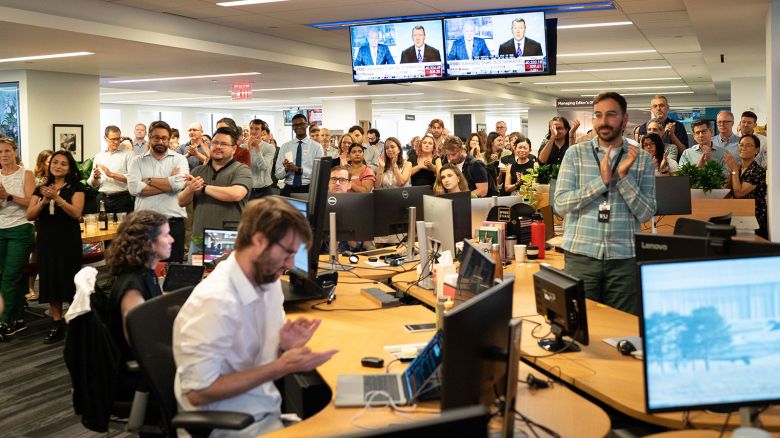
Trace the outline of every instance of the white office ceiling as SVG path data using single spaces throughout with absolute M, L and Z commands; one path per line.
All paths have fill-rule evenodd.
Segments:
M 401 93 L 422 95 L 374 97 L 375 102 L 470 99 L 459 104 L 470 105 L 503 103 L 502 110 L 552 104 L 556 97 L 597 93 L 580 89 L 606 89 L 619 86 L 621 93 L 693 92 L 689 94 L 669 94 L 673 106 L 713 106 L 728 103 L 732 77 L 764 77 L 764 29 L 768 0 L 616 0 L 614 10 L 566 13 L 558 15 L 559 26 L 620 21 L 633 22 L 624 26 L 559 30 L 558 55 L 609 51 L 652 50 L 656 52 L 626 55 L 559 56 L 557 77 L 545 77 L 372 86 L 256 92 L 252 102 L 229 103 L 229 87 L 233 80 L 252 80 L 255 89 L 351 85 L 348 30 L 318 30 L 307 25 L 313 23 L 405 15 L 571 3 L 559 0 L 531 1 L 400 0 L 396 1 L 356 0 L 295 0 L 234 8 L 219 7 L 214 0 L 62 0 L 55 2 L 31 2 L 27 0 L 0 0 L 0 40 L 13 43 L 0 45 L 0 58 L 78 51 L 95 52 L 92 56 L 28 62 L 0 63 L 0 70 L 33 69 L 100 75 L 104 102 L 130 102 L 236 108 L 270 108 L 320 104 L 322 96 L 363 96 Z M 113 84 L 117 80 L 230 73 L 259 72 L 263 74 L 247 77 Z M 649 95 L 629 96 L 634 105 L 646 105 Z M 608 81 L 591 83 L 543 84 L 539 82 Z M 142 94 L 106 94 L 124 91 L 155 91 Z M 421 104 L 400 104 L 401 108 L 415 109 Z M 621 68 L 642 68 L 633 70 L 607 70 Z

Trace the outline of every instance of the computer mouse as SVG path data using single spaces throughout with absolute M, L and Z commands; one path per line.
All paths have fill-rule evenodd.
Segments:
M 636 346 L 630 341 L 626 339 L 622 340 L 621 340 L 617 343 L 617 347 L 618 351 L 620 351 L 622 355 L 627 356 L 631 354 L 633 352 L 637 350 Z

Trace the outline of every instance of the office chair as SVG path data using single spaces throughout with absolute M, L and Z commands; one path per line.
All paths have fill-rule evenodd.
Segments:
M 250 414 L 220 411 L 198 411 L 178 413 L 177 403 L 174 393 L 174 381 L 176 370 L 172 347 L 173 322 L 180 309 L 194 288 L 186 287 L 150 300 L 132 309 L 126 316 L 127 331 L 131 348 L 142 371 L 147 378 L 152 393 L 159 400 L 165 431 L 169 436 L 176 436 L 176 428 L 184 429 L 194 437 L 207 437 L 215 428 L 223 429 L 240 430 L 251 424 L 254 420 Z
M 731 225 L 732 213 L 730 213 L 723 215 L 709 218 L 709 222 L 720 225 Z
M 680 235 L 702 237 L 707 237 L 709 234 L 707 229 L 707 225 L 712 225 L 712 223 L 710 222 L 687 218 L 678 218 L 675 224 L 673 235 Z

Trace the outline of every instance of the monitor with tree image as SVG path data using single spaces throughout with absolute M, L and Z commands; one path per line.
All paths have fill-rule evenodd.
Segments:
M 641 299 L 640 317 L 645 359 L 644 363 L 646 407 L 648 413 L 705 409 L 727 409 L 774 404 L 780 402 L 780 382 L 776 377 L 780 371 L 780 272 L 780 255 L 754 255 L 745 257 L 734 256 L 697 260 L 658 261 L 639 264 L 639 287 Z

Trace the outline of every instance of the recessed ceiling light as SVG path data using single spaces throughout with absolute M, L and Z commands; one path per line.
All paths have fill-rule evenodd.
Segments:
M 346 99 L 355 99 L 371 97 L 383 97 L 406 96 L 422 95 L 425 93 L 400 93 L 398 94 L 375 94 L 363 95 L 341 96 L 327 96 L 311 97 L 311 99 L 331 100 Z
M 443 105 L 423 106 L 419 106 L 416 108 L 461 108 L 484 107 L 501 106 L 505 106 L 505 104 L 501 104 L 497 103 L 498 104 L 482 104 L 464 105 L 460 104 L 452 105 Z
M 118 95 L 135 94 L 157 93 L 159 91 L 153 90 L 148 90 L 146 91 L 138 91 L 118 92 L 114 92 L 100 93 L 100 96 Z
M 557 26 L 557 30 L 566 29 L 587 28 L 604 27 L 619 26 L 630 25 L 634 24 L 630 21 L 623 21 L 621 22 L 612 22 L 594 23 L 588 24 L 566 25 L 561 25 Z
M 595 72 L 618 71 L 623 71 L 646 70 L 671 69 L 671 66 L 650 66 L 646 67 L 623 67 L 605 68 L 589 69 L 585 69 L 570 71 L 565 72 Z
M 656 50 L 652 49 L 647 50 L 638 50 L 618 51 L 596 52 L 567 53 L 558 53 L 556 57 L 572 57 L 593 56 L 616 55 L 638 54 L 647 53 L 656 53 Z
M 535 82 L 534 85 L 558 85 L 569 84 L 592 83 L 624 82 L 647 81 L 657 81 L 678 80 L 682 79 L 678 77 L 666 77 L 664 78 L 647 78 L 625 79 L 596 80 L 569 81 L 549 82 Z
M 10 62 L 29 61 L 62 58 L 82 56 L 91 55 L 95 53 L 89 52 L 71 52 L 69 53 L 64 53 L 44 55 L 39 55 L 20 57 L 8 58 L 4 58 L 0 59 L 0 63 Z
M 398 104 L 419 103 L 427 103 L 450 102 L 457 102 L 468 101 L 471 99 L 452 99 L 446 100 L 440 99 L 442 100 L 429 100 L 407 101 L 398 101 L 376 102 L 371 103 L 374 105 L 385 105 Z
M 287 1 L 288 0 L 235 0 L 237 1 L 219 2 L 215 4 L 225 7 L 230 7 L 250 5 L 268 3 Z
M 273 88 L 269 88 L 253 89 L 252 92 L 267 91 L 281 91 L 292 90 L 315 89 L 320 89 L 337 88 L 358 87 L 360 84 L 350 84 L 348 85 L 341 85 L 319 86 L 311 86 L 295 87 Z
M 242 76 L 260 75 L 262 73 L 256 72 L 248 72 L 244 73 L 230 73 L 224 74 L 202 75 L 188 76 L 172 77 L 152 78 L 129 80 L 108 81 L 110 83 L 131 83 L 146 82 L 163 81 L 184 80 L 191 79 L 214 78 L 219 77 Z
M 612 87 L 592 88 L 585 88 L 563 89 L 558 91 L 567 92 L 594 91 L 601 91 L 605 88 L 609 90 L 631 90 L 654 89 L 673 89 L 688 88 L 688 85 L 665 85 L 661 84 L 663 85 L 649 86 L 623 87 Z
M 651 95 L 655 95 L 659 93 L 655 92 L 645 92 L 643 93 L 621 93 L 621 95 L 626 96 L 636 96 Z M 669 92 L 664 92 L 663 95 L 682 94 L 694 94 L 694 91 L 673 91 Z M 579 96 L 586 97 L 593 97 L 597 95 L 593 94 L 583 94 Z

